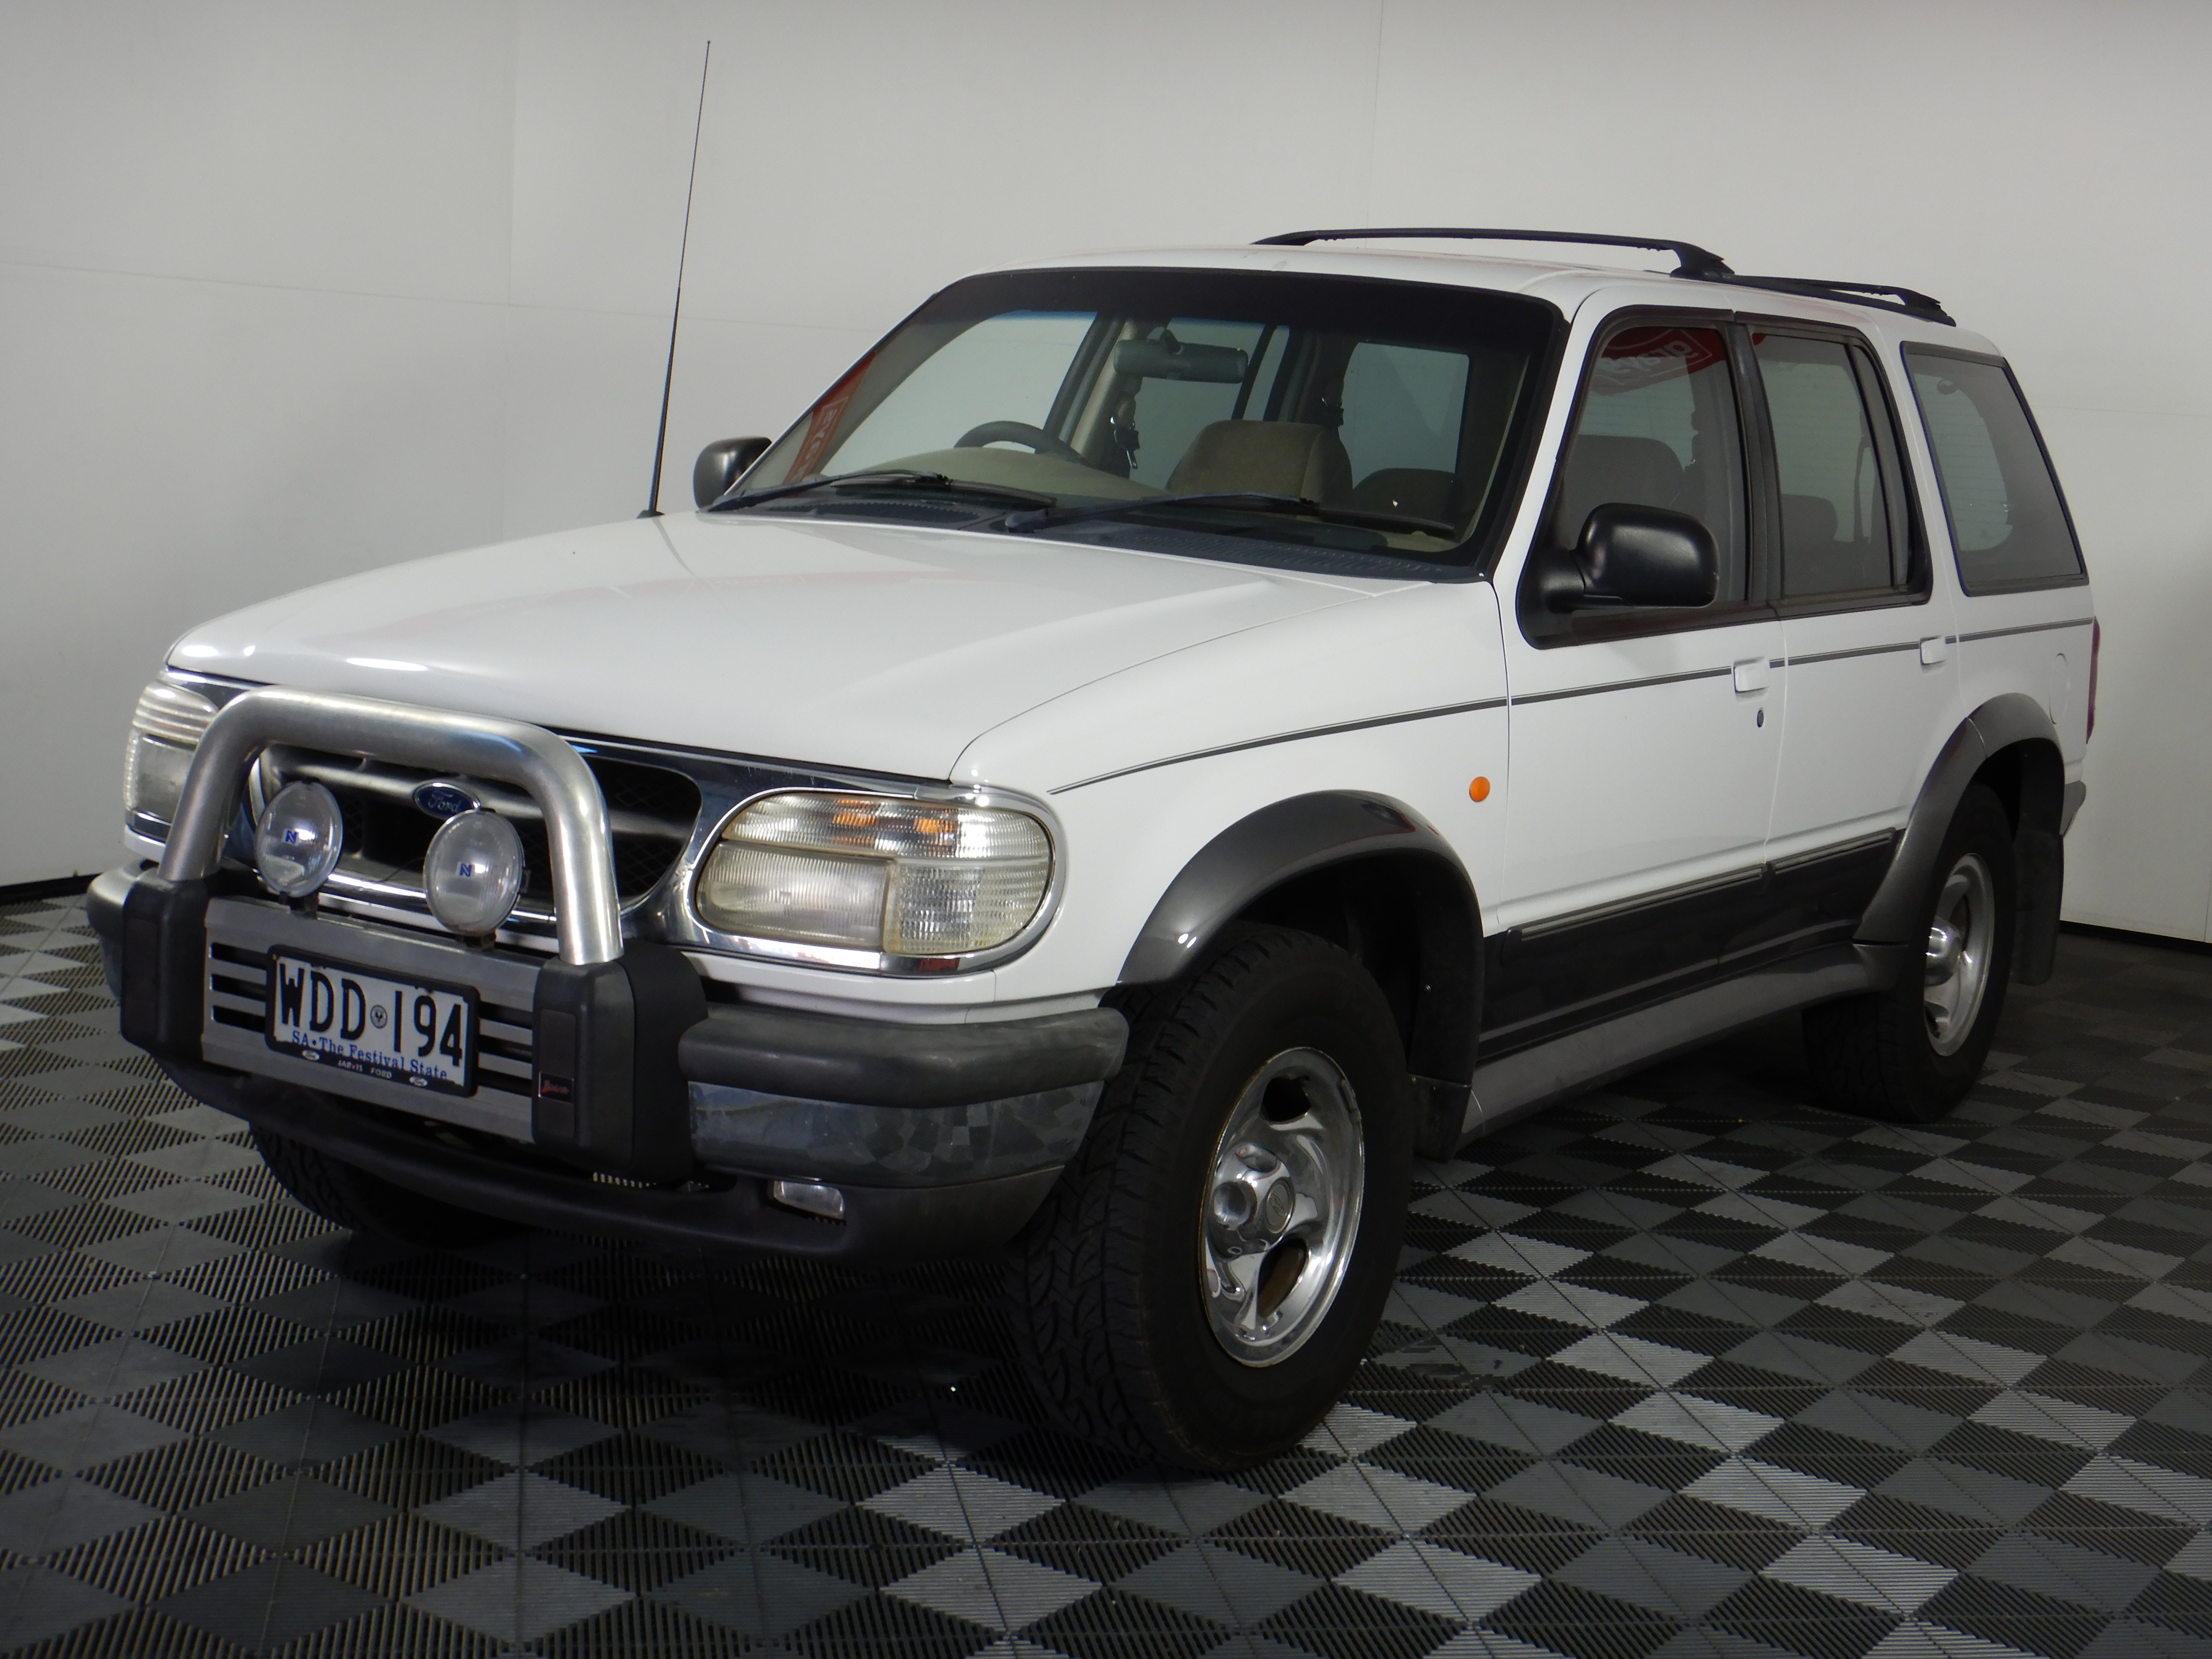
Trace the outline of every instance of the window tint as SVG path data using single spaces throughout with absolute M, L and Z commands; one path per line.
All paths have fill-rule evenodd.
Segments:
M 1791 598 L 1894 586 L 1905 580 L 1905 550 L 1896 540 L 1879 454 L 1850 351 L 1840 342 L 1771 335 L 1755 336 L 1753 343 L 1772 429 L 1781 509 L 1783 594 Z
M 2003 366 L 1908 347 L 1905 356 L 1933 453 L 1963 585 L 1969 592 L 2069 580 L 2082 574 L 2080 556 L 2051 473 L 2019 393 Z
M 1598 353 L 1562 473 L 1551 539 L 1557 547 L 1575 546 L 1590 511 L 1601 504 L 1621 503 L 1662 507 L 1697 517 L 1711 532 L 1719 554 L 1719 601 L 1740 600 L 1745 596 L 1742 476 L 1740 430 L 1725 340 L 1718 330 L 1662 325 L 1629 328 L 1610 337 Z

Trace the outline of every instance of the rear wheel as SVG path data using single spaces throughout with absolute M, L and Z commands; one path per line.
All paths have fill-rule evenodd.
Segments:
M 2011 823 L 1995 793 L 1978 783 L 1968 787 L 1954 817 L 1925 899 L 1924 951 L 1891 988 L 1811 1009 L 1802 1016 L 1808 1055 L 1815 1079 L 1830 1105 L 1845 1110 L 1897 1121 L 1925 1123 L 1948 1114 L 1980 1074 L 2002 1014 L 2014 944 L 2016 891 Z
M 422 1195 L 337 1160 L 315 1148 L 257 1127 L 252 1133 L 253 1142 L 278 1182 L 298 1202 L 340 1227 L 431 1249 L 459 1249 L 488 1243 L 516 1231 L 514 1223 Z
M 1364 1352 L 1390 1286 L 1409 1187 L 1412 1151 L 1409 1089 L 1395 1022 L 1373 980 L 1344 952 L 1315 936 L 1277 927 L 1241 929 L 1194 977 L 1151 991 L 1133 1006 L 1130 1057 L 1106 1094 L 1084 1146 L 1022 1242 L 1012 1280 L 1012 1307 L 1036 1385 L 1070 1428 L 1097 1441 L 1188 1468 L 1245 1468 L 1294 1444 L 1334 1403 Z

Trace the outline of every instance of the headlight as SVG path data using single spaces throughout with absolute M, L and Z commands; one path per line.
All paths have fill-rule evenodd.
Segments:
M 165 678 L 154 681 L 142 692 L 134 717 L 127 750 L 124 793 L 127 826 L 143 834 L 155 828 L 165 832 L 173 823 L 192 757 L 216 711 L 214 703 L 196 691 Z
M 738 935 L 905 957 L 946 958 L 987 951 L 1015 939 L 1036 917 L 1051 884 L 1054 848 L 1040 820 L 1012 808 L 825 793 L 791 793 L 757 800 L 732 818 L 702 868 L 695 893 L 699 915 L 709 927 Z

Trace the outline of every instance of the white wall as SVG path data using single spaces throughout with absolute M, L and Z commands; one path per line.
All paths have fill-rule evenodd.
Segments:
M 1687 235 L 1749 269 L 1897 281 L 1929 289 L 2009 351 L 2052 441 L 2093 561 L 2106 643 L 2090 800 L 2072 841 L 2069 915 L 2189 938 L 2212 932 L 2212 532 L 2196 502 L 2212 423 L 2212 333 L 2197 296 L 2212 228 L 2197 207 L 2212 141 L 2198 108 L 2212 11 L 2197 3 L 2059 3 L 1380 0 L 1221 3 L 92 3 L 12 0 L 0 26 L 0 884 L 94 869 L 112 857 L 120 737 L 131 700 L 171 638 L 197 618 L 302 582 L 487 538 L 632 514 L 642 503 L 702 40 L 716 39 L 664 501 L 686 501 L 690 454 L 710 437 L 778 428 L 869 341 L 935 285 L 973 266 L 1042 252 L 1362 222 L 1522 223 Z

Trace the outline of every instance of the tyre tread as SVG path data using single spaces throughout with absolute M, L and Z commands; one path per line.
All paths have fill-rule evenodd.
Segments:
M 1350 962 L 1337 947 L 1314 935 L 1281 927 L 1240 926 L 1230 931 L 1212 957 L 1188 980 L 1129 989 L 1115 998 L 1132 1026 L 1124 1066 L 1102 1099 L 1090 1133 L 1025 1235 L 1012 1269 L 1011 1301 L 1035 1387 L 1068 1431 L 1103 1446 L 1202 1469 L 1233 1467 L 1209 1449 L 1190 1443 L 1158 1382 L 1162 1370 L 1128 1275 L 1111 1272 L 1113 1261 L 1132 1259 L 1142 1248 L 1139 1206 L 1119 1201 L 1129 1178 L 1168 1156 L 1184 1100 L 1177 1085 L 1200 1068 L 1242 986 L 1319 951 Z

